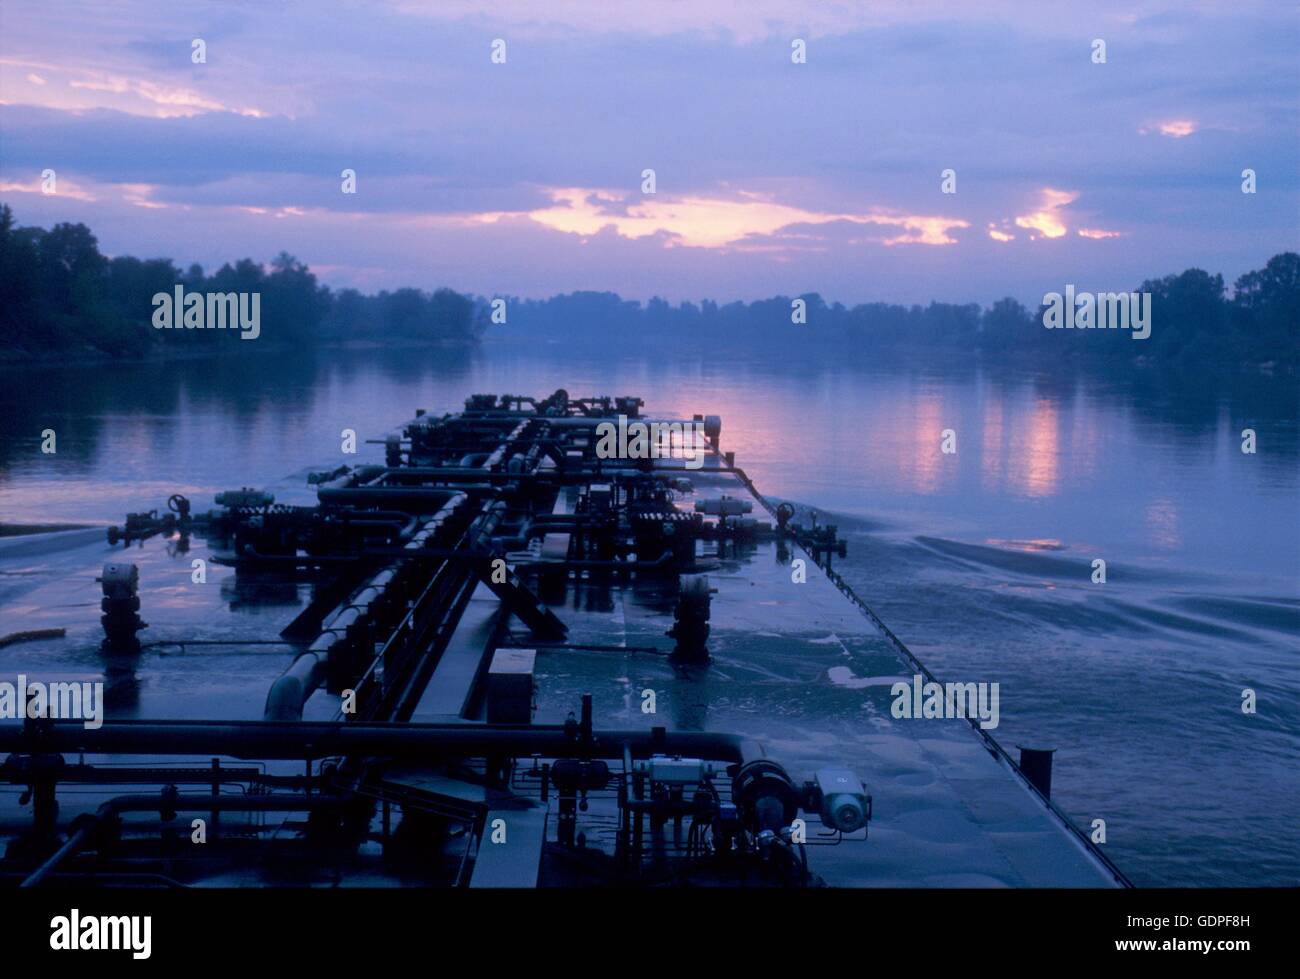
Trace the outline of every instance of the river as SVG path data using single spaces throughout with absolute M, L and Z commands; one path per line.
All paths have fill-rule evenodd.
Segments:
M 1300 883 L 1300 668 L 1300 435 L 1294 389 L 1262 378 L 1223 392 L 1198 384 L 1115 383 L 1077 375 L 900 360 L 848 364 L 671 349 L 658 358 L 572 352 L 560 346 L 490 341 L 474 352 L 342 351 L 164 364 L 9 368 L 0 373 L 0 523 L 119 522 L 127 511 L 161 507 L 169 494 L 181 491 L 206 510 L 216 490 L 273 481 L 300 470 L 382 459 L 382 446 L 364 443 L 411 416 L 416 407 L 452 411 L 472 392 L 640 395 L 651 414 L 716 413 L 723 417 L 722 441 L 766 494 L 816 507 L 848 537 L 849 556 L 838 565 L 859 593 L 941 680 L 1000 682 L 1002 719 L 994 734 L 1014 755 L 1015 745 L 1056 748 L 1053 798 L 1085 830 L 1104 820 L 1107 852 L 1139 885 L 1243 885 Z M 341 455 L 343 429 L 358 433 L 358 455 Z M 55 430 L 57 452 L 40 451 L 45 429 Z M 1245 428 L 1255 430 L 1256 452 L 1241 452 Z M 1246 689 L 1255 691 L 1256 713 L 1241 710 Z M 1105 582 L 1094 581 L 1097 559 L 1105 560 Z

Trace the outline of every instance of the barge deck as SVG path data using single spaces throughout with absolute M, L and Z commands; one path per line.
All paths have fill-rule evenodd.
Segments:
M 1128 881 L 1023 774 L 991 736 L 967 719 L 893 717 L 891 688 L 927 672 L 835 573 L 836 531 L 785 504 L 774 508 L 722 448 L 719 418 L 664 419 L 639 448 L 625 430 L 649 423 L 637 398 L 572 399 L 561 390 L 546 398 L 473 395 L 462 413 L 418 416 L 384 439 L 385 465 L 335 468 L 274 486 L 217 495 L 218 508 L 200 514 L 181 496 L 108 532 L 79 530 L 0 542 L 0 634 L 63 627 L 67 635 L 0 646 L 0 680 L 103 683 L 103 723 L 45 717 L 0 722 L 0 833 L 7 843 L 0 881 L 48 886 L 61 880 L 226 886 L 703 884 L 864 887 L 1116 887 Z

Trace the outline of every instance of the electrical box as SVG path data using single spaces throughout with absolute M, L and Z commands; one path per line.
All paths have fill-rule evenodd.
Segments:
M 486 695 L 487 721 L 491 723 L 514 724 L 528 724 L 532 721 L 534 706 L 536 650 L 530 649 L 500 648 L 495 651 L 488 673 Z
M 589 486 L 588 499 L 590 508 L 593 512 L 600 513 L 607 511 L 611 506 L 613 498 L 613 489 L 611 484 L 600 484 L 594 483 Z

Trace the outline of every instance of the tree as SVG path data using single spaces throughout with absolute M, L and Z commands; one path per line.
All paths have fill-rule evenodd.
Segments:
M 30 348 L 49 338 L 49 324 L 38 304 L 39 288 L 39 258 L 37 250 L 29 236 L 21 235 L 15 225 L 11 207 L 0 203 L 0 342 Z
M 1143 282 L 1137 291 L 1141 293 L 1151 292 L 1151 335 L 1140 344 L 1144 347 L 1139 353 L 1158 358 L 1166 365 L 1183 365 L 1212 356 L 1231 346 L 1227 331 L 1227 308 L 1224 299 L 1224 282 L 1221 275 L 1212 275 L 1200 269 L 1189 269 L 1180 274 Z M 1235 352 L 1234 360 L 1239 360 L 1239 352 Z
M 1273 257 L 1262 270 L 1246 273 L 1236 281 L 1233 305 L 1233 322 L 1242 344 L 1257 362 L 1272 362 L 1294 371 L 1300 363 L 1300 254 L 1288 252 Z
M 1039 334 L 1043 329 L 1041 320 L 1036 321 L 1025 307 L 1014 298 L 1006 297 L 993 304 L 981 317 L 980 332 L 980 342 L 985 349 L 1002 351 L 1020 346 L 1025 347 L 1036 346 L 1040 339 Z

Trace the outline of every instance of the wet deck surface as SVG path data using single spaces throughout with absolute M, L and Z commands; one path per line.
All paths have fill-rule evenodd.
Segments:
M 1111 875 L 985 745 L 964 720 L 898 720 L 890 716 L 891 685 L 914 672 L 810 559 L 805 583 L 795 584 L 771 541 L 725 559 L 708 577 L 713 588 L 709 665 L 683 668 L 668 661 L 676 582 L 641 578 L 626 589 L 584 583 L 553 609 L 567 623 L 569 644 L 656 648 L 660 653 L 538 648 L 537 723 L 561 723 L 585 693 L 593 693 L 596 726 L 727 731 L 756 738 L 799 781 L 826 765 L 843 765 L 857 772 L 875 800 L 869 841 L 809 848 L 809 867 L 835 886 L 1110 886 Z M 109 547 L 98 529 L 0 541 L 0 633 L 61 626 L 68 636 L 0 648 L 0 679 L 108 679 L 108 718 L 260 719 L 268 686 L 293 658 L 292 646 L 238 645 L 239 640 L 273 640 L 310 599 L 305 583 L 236 583 L 233 571 L 213 564 L 203 538 L 193 538 L 186 554 L 159 537 L 127 550 Z M 100 651 L 98 570 L 112 559 L 132 561 L 140 567 L 144 652 L 132 662 L 106 663 Z M 690 474 L 699 500 L 725 493 L 748 499 L 745 489 L 730 476 Z M 450 686 L 431 686 L 415 720 L 454 713 L 458 699 Z M 305 720 L 332 720 L 339 700 L 319 691 L 307 704 Z M 495 603 L 480 590 L 467 612 L 485 638 Z M 180 638 L 236 640 L 232 647 L 147 645 Z M 3 789 L 0 819 L 18 821 L 17 789 Z M 472 648 L 443 664 L 462 673 L 476 664 Z M 209 559 L 206 584 L 191 583 L 191 560 Z M 641 711 L 646 690 L 655 691 L 656 713 Z M 516 619 L 509 628 L 522 640 L 526 631 Z M 810 839 L 821 829 L 810 819 Z
M 844 765 L 858 773 L 874 799 L 869 841 L 809 848 L 809 866 L 835 886 L 1114 886 L 1111 876 L 999 759 L 994 757 L 964 719 L 897 720 L 890 715 L 891 686 L 913 672 L 871 624 L 797 547 L 790 556 L 806 558 L 807 582 L 794 584 L 789 564 L 778 563 L 776 543 L 758 543 L 709 574 L 713 595 L 709 648 L 713 660 L 705 667 L 680 667 L 654 654 L 542 649 L 538 656 L 538 723 L 561 722 L 584 691 L 594 692 L 597 726 L 729 731 L 757 737 L 797 780 L 823 766 Z M 672 648 L 664 633 L 672 625 L 675 585 L 641 582 L 626 591 L 586 586 L 557 612 L 570 627 L 569 642 Z M 725 494 L 748 499 L 743 486 L 726 476 L 694 478 L 697 499 Z M 645 690 L 655 690 L 656 714 L 642 713 Z

